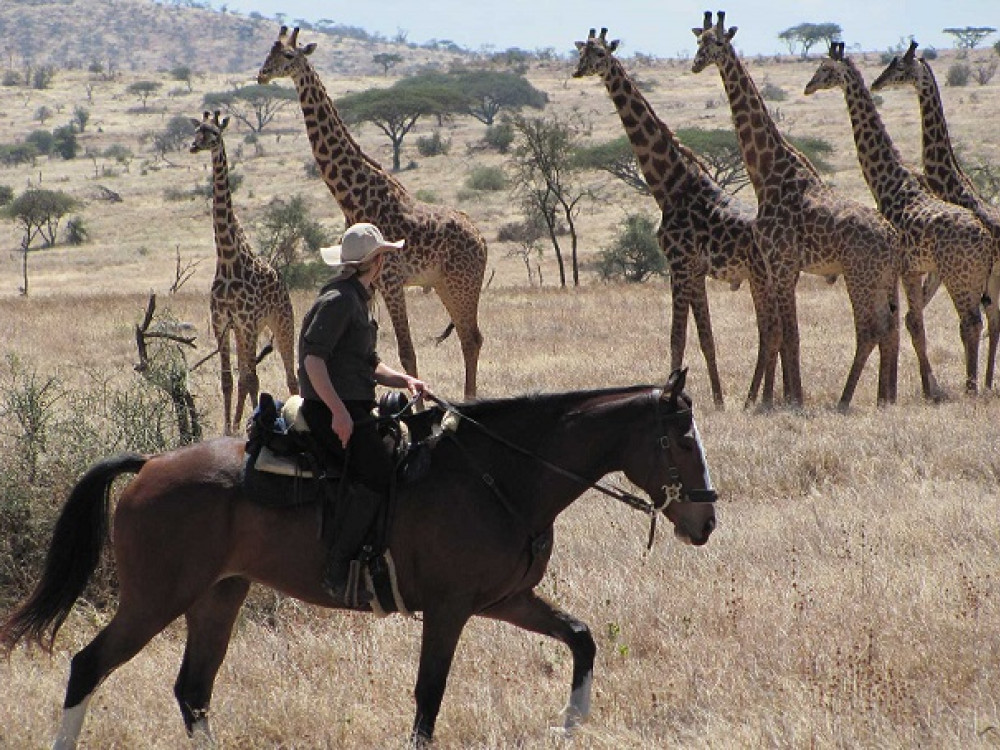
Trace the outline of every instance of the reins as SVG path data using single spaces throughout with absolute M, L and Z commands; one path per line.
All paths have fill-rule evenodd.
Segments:
M 463 413 L 443 399 L 432 394 L 426 394 L 429 399 L 459 419 L 472 425 L 489 438 L 522 455 L 530 458 L 553 472 L 614 499 L 633 509 L 641 511 L 650 516 L 650 530 L 647 542 L 647 550 L 651 549 L 655 536 L 657 513 L 673 501 L 714 502 L 717 494 L 711 490 L 684 490 L 676 465 L 672 463 L 668 466 L 668 475 L 674 480 L 672 485 L 667 485 L 663 503 L 657 504 L 616 486 L 606 486 L 601 480 L 593 481 L 562 467 L 511 441 Z M 663 432 L 657 440 L 665 455 L 669 456 L 668 450 L 669 446 L 667 435 L 662 429 L 663 417 L 659 407 L 661 389 L 654 389 L 650 397 L 656 406 L 658 424 Z M 519 517 L 497 486 L 494 478 L 487 472 L 482 472 L 483 481 L 498 497 L 504 506 L 515 518 Z M 462 450 L 467 459 L 474 464 L 466 451 Z M 677 413 L 684 414 L 688 409 Z M 454 432 L 456 425 L 449 431 Z M 461 444 L 454 441 L 461 448 Z

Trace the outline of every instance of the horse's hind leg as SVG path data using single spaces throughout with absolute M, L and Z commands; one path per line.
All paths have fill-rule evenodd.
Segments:
M 154 613 L 133 611 L 121 608 L 108 625 L 83 649 L 73 657 L 68 685 L 64 702 L 62 722 L 53 747 L 57 750 L 67 750 L 75 747 L 82 727 L 88 703 L 96 689 L 113 670 L 133 657 L 156 635 L 171 622 L 174 616 L 159 617 Z
M 569 733 L 587 718 L 590 710 L 591 687 L 596 646 L 588 626 L 538 596 L 532 591 L 526 591 L 483 612 L 483 616 L 507 622 L 529 631 L 556 638 L 568 646 L 573 656 L 573 668 L 570 699 L 564 714 L 564 729 Z
M 202 735 L 211 739 L 208 715 L 215 677 L 225 657 L 235 621 L 248 592 L 250 584 L 248 580 L 234 577 L 222 580 L 205 593 L 185 614 L 187 626 L 187 640 L 181 668 L 174 686 L 174 691 L 189 736 Z

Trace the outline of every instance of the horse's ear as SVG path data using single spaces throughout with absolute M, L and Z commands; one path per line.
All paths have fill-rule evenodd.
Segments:
M 674 370 L 669 377 L 666 385 L 663 390 L 662 399 L 675 406 L 679 397 L 683 391 L 686 382 L 687 368 L 683 368 Z

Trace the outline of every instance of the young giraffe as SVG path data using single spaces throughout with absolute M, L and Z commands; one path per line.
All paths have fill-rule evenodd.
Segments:
M 963 342 L 966 364 L 966 390 L 973 394 L 977 388 L 978 351 L 982 325 L 979 303 L 996 255 L 995 244 L 984 226 L 971 211 L 939 199 L 925 187 L 918 175 L 905 166 L 884 125 L 860 72 L 850 59 L 844 56 L 844 43 L 838 42 L 831 45 L 829 56 L 823 60 L 804 90 L 807 95 L 822 89 L 840 88 L 844 91 L 859 160 L 865 179 L 884 216 L 897 228 L 904 246 L 921 272 L 936 272 L 951 296 L 960 321 L 960 335 Z
M 484 238 L 466 214 L 456 210 L 431 205 L 413 199 L 402 185 L 364 152 L 348 131 L 307 57 L 315 50 L 315 43 L 297 46 L 298 27 L 289 36 L 287 27 L 282 26 L 279 36 L 258 73 L 261 85 L 279 77 L 290 77 L 298 93 L 309 140 L 323 179 L 345 215 L 346 223 L 369 222 L 377 225 L 386 237 L 407 240 L 403 252 L 388 254 L 375 287 L 381 292 L 393 324 L 401 364 L 410 375 L 417 376 L 417 362 L 407 317 L 404 285 L 434 288 L 446 309 L 460 339 L 465 365 L 465 398 L 475 398 L 478 361 L 483 340 L 478 323 L 478 307 L 488 254 Z
M 767 331 L 767 351 L 759 354 L 749 399 L 755 399 L 761 376 L 765 376 L 763 401 L 769 402 L 776 359 L 780 347 L 793 404 L 802 405 L 802 394 L 795 289 L 801 271 L 825 276 L 843 273 L 854 317 L 856 346 L 854 358 L 838 407 L 847 409 L 865 364 L 876 344 L 879 348 L 878 404 L 894 403 L 896 396 L 896 373 L 899 343 L 898 282 L 902 262 L 894 229 L 875 210 L 840 196 L 824 183 L 810 162 L 780 134 L 757 88 L 730 43 L 737 28 L 724 29 L 724 12 L 718 12 L 718 23 L 712 27 L 710 11 L 705 13 L 703 27 L 693 29 L 699 43 L 692 69 L 696 74 L 714 63 L 720 71 L 747 171 L 757 196 L 758 208 L 754 229 L 755 241 L 770 266 L 769 293 L 778 315 L 778 330 Z M 910 286 L 919 286 L 919 278 L 910 273 Z
M 190 118 L 196 130 L 190 151 L 194 153 L 206 150 L 211 152 L 213 168 L 213 220 L 217 262 L 210 297 L 211 326 L 219 347 L 226 435 L 240 428 L 245 399 L 249 397 L 252 407 L 257 405 L 259 386 L 256 364 L 258 335 L 264 326 L 270 330 L 284 366 L 289 394 L 298 394 L 294 348 L 295 325 L 293 307 L 286 287 L 278 273 L 265 261 L 253 253 L 245 234 L 233 210 L 229 181 L 227 159 L 222 135 L 230 118 L 219 119 L 220 112 L 205 112 L 201 121 Z M 234 415 L 232 411 L 233 380 L 230 356 L 231 335 L 235 338 L 238 373 L 238 386 Z
M 736 286 L 750 278 L 752 295 L 760 319 L 764 280 L 767 271 L 753 249 L 752 213 L 740 209 L 730 196 L 713 180 L 695 154 L 681 144 L 667 125 L 659 119 L 648 102 L 626 73 L 622 64 L 613 54 L 619 41 L 606 42 L 606 27 L 597 38 L 592 28 L 586 42 L 575 42 L 581 56 L 574 77 L 596 75 L 601 77 L 621 119 L 644 177 L 662 214 L 657 234 L 660 247 L 669 264 L 672 300 L 671 347 L 671 371 L 683 365 L 689 309 L 695 320 L 716 406 L 723 408 L 723 394 L 718 371 L 705 279 L 707 274 Z M 751 279 L 751 261 L 758 267 L 755 280 Z
M 877 92 L 883 89 L 910 85 L 916 89 L 921 113 L 922 145 L 922 159 L 925 178 L 929 187 L 939 198 L 971 210 L 983 223 L 995 241 L 1000 244 L 1000 209 L 983 200 L 959 164 L 952 148 L 939 89 L 932 71 L 925 59 L 916 57 L 917 42 L 912 41 L 904 56 L 895 56 L 888 66 L 871 84 L 871 92 Z M 989 277 L 986 293 L 986 310 L 988 334 L 988 352 L 984 387 L 992 390 L 996 357 L 1000 334 L 1000 265 L 995 264 Z M 941 279 L 935 274 L 930 274 L 925 287 L 925 305 L 936 291 Z

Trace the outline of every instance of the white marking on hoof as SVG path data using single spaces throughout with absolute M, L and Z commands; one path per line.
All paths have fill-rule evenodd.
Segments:
M 569 703 L 564 712 L 563 737 L 571 737 L 575 729 L 587 720 L 590 712 L 591 704 L 592 672 L 588 672 L 583 679 L 578 687 L 572 690 Z
M 194 747 L 207 749 L 216 747 L 216 743 L 210 729 L 209 721 L 206 715 L 194 722 L 191 727 L 191 740 Z
M 91 695 L 86 695 L 78 705 L 63 710 L 61 725 L 53 744 L 53 750 L 73 750 L 76 746 L 82 727 Z

